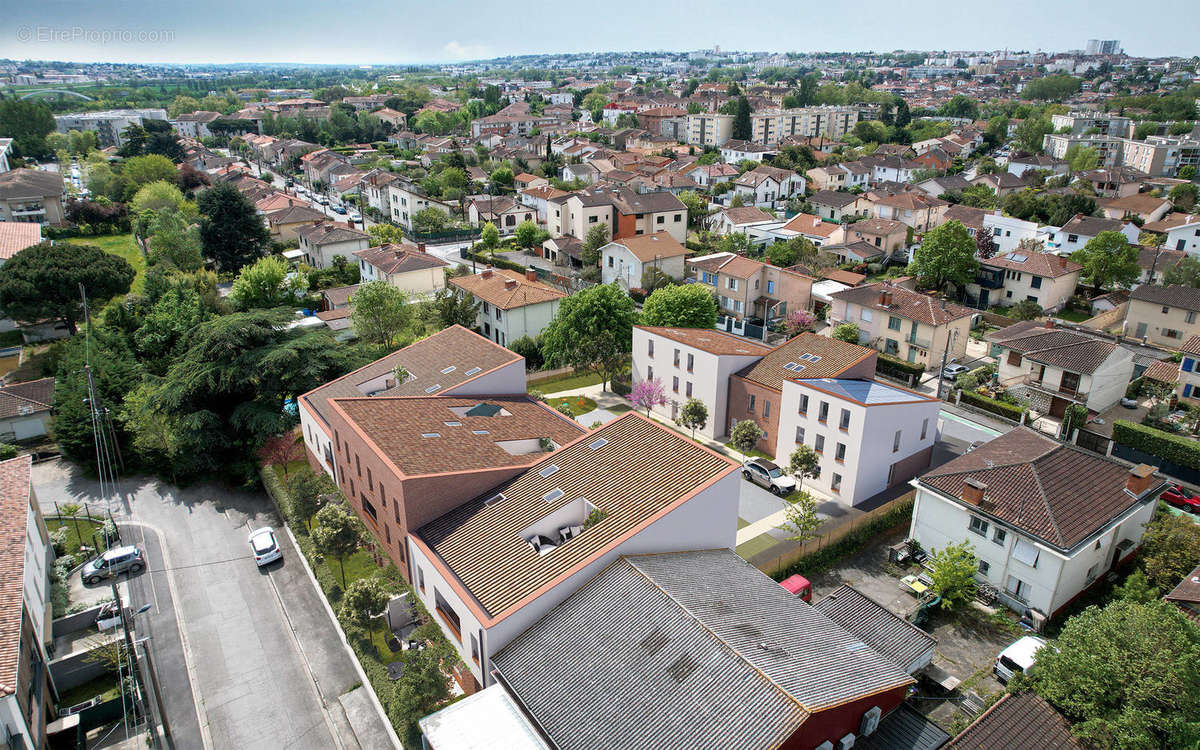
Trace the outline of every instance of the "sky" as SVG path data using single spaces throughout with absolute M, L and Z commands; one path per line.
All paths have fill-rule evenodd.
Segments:
M 1083 48 L 1088 38 L 1119 39 L 1128 54 L 1141 56 L 1200 55 L 1200 17 L 1193 0 L 1160 0 L 1143 24 L 1129 23 L 1132 7 L 1127 0 L 1007 0 L 1000 2 L 929 0 L 921 5 L 884 0 L 815 3 L 810 0 L 765 0 L 742 4 L 726 0 L 566 2 L 497 3 L 486 0 L 355 0 L 341 3 L 316 0 L 158 0 L 2 0 L 4 22 L 0 27 L 0 58 L 87 62 L 198 63 L 276 62 L 344 64 L 446 63 L 514 54 L 642 50 L 696 50 L 719 46 L 725 50 L 818 51 L 999 49 L 1061 51 Z

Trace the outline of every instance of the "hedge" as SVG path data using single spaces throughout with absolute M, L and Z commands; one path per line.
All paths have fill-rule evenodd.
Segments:
M 473 253 L 469 251 L 464 251 L 461 253 L 463 260 L 473 260 L 479 263 L 489 264 L 495 267 L 524 273 L 528 267 L 501 257 L 494 257 L 479 253 Z
M 1157 456 L 1167 461 L 1183 467 L 1200 470 L 1200 444 L 1192 440 L 1149 427 L 1124 420 L 1114 420 L 1113 425 L 1113 440 L 1118 443 L 1151 455 Z
M 837 541 L 799 559 L 780 570 L 775 571 L 772 576 L 776 581 L 781 581 L 789 576 L 797 573 L 812 580 L 814 576 L 828 569 L 842 559 L 859 552 L 878 535 L 902 524 L 906 527 L 910 525 L 914 506 L 914 498 L 910 497 L 907 501 L 899 503 L 896 507 L 853 530 Z
M 1125 396 L 1127 398 L 1135 399 L 1140 396 L 1144 380 L 1144 376 L 1136 378 L 1130 382 L 1126 389 Z
M 878 354 L 877 369 L 882 371 L 886 374 L 892 374 L 904 379 L 913 376 L 920 377 L 924 375 L 926 369 L 922 365 L 915 363 L 908 362 L 897 357 L 882 352 Z
M 960 402 L 999 415 L 1017 422 L 1022 422 L 1026 412 L 1024 408 L 1010 404 L 970 391 L 961 391 Z

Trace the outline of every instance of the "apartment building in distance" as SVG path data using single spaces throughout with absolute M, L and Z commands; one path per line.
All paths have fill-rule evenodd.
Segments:
M 733 114 L 705 113 L 687 114 L 686 136 L 688 145 L 718 148 L 732 137 Z
M 1055 132 L 1062 131 L 1066 127 L 1072 135 L 1081 135 L 1091 131 L 1103 135 L 1109 135 L 1119 137 L 1128 137 L 1133 134 L 1134 122 L 1131 118 L 1114 114 L 1099 112 L 1072 112 L 1065 114 L 1056 114 L 1051 116 L 1051 123 Z
M 776 146 L 785 138 L 794 138 L 822 136 L 833 139 L 838 139 L 852 131 L 860 118 L 860 108 L 856 106 L 830 106 L 826 105 L 786 109 L 766 110 L 751 114 L 751 141 L 768 146 Z
M 832 324 L 855 323 L 860 329 L 860 343 L 892 356 L 923 365 L 928 369 L 940 368 L 944 351 L 948 362 L 964 357 L 975 310 L 884 282 L 844 290 L 830 295 L 832 302 L 829 319 Z
M 142 126 L 146 120 L 167 120 L 167 110 L 159 108 L 139 108 L 137 109 L 118 109 L 99 111 L 73 113 L 55 116 L 56 130 L 61 133 L 68 133 L 72 130 L 95 132 L 99 143 L 102 148 L 113 146 L 119 148 L 124 145 L 122 133 L 127 128 L 133 125 Z

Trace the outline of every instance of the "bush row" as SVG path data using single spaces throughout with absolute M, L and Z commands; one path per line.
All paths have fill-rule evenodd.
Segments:
M 1113 424 L 1113 438 L 1115 442 L 1158 457 L 1177 465 L 1193 469 L 1200 469 L 1200 444 L 1192 440 L 1149 427 L 1124 420 L 1115 420 Z
M 910 525 L 915 498 L 910 497 L 899 503 L 893 508 L 850 532 L 837 541 L 797 560 L 772 574 L 774 580 L 781 581 L 789 576 L 797 573 L 809 579 L 831 567 L 839 561 L 862 550 L 877 535 L 902 525 Z
M 920 377 L 924 374 L 925 368 L 920 364 L 908 362 L 897 357 L 882 352 L 878 354 L 877 370 L 902 379 L 906 379 L 913 376 Z
M 1022 422 L 1027 410 L 1022 407 L 1010 404 L 970 391 L 962 391 L 960 397 L 961 402 L 992 413 L 999 415 L 1017 422 Z
M 480 253 L 473 253 L 469 251 L 462 252 L 463 260 L 473 260 L 479 263 L 492 265 L 493 267 L 516 271 L 523 273 L 527 270 L 526 266 L 520 264 L 501 257 L 492 257 L 488 255 Z

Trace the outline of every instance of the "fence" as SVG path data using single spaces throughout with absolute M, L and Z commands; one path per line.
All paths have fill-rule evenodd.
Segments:
M 1086 320 L 1082 321 L 1079 325 L 1100 330 L 1105 330 L 1124 321 L 1129 303 L 1125 302 L 1120 304 L 1112 310 L 1100 313 Z
M 786 541 L 750 558 L 749 562 L 762 571 L 770 575 L 779 573 L 803 558 L 813 555 L 842 540 L 857 530 L 869 528 L 890 514 L 898 513 L 905 505 L 911 506 L 916 492 L 909 491 L 869 511 L 864 512 L 859 516 L 834 527 L 817 537 L 803 542 Z M 899 521 L 894 527 L 877 529 L 875 533 L 882 533 L 902 525 Z M 908 520 L 902 522 L 907 526 Z
M 717 322 L 716 328 L 719 330 L 761 341 L 763 340 L 763 327 L 743 321 L 738 321 L 732 318 L 725 316 L 719 316 Z
M 460 241 L 472 241 L 478 239 L 481 233 L 478 228 L 473 228 L 439 232 L 418 232 L 401 226 L 404 235 L 407 239 L 417 242 L 423 242 L 431 244 L 442 244 Z

